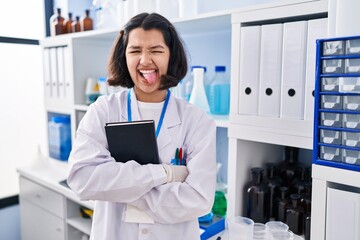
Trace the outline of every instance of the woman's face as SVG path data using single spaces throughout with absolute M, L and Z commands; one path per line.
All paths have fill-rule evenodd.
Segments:
M 141 28 L 136 28 L 129 33 L 128 44 L 126 50 L 126 56 L 127 66 L 131 77 L 134 83 L 135 87 L 134 87 L 136 94 L 138 100 L 146 102 L 160 102 L 164 100 L 166 94 L 166 90 L 158 90 L 160 83 L 160 76 L 167 73 L 170 56 L 170 52 L 169 49 L 165 43 L 163 35 L 160 31 L 155 29 L 149 30 L 145 30 Z

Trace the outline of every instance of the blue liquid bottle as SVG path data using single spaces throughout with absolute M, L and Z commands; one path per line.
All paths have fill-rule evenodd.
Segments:
M 51 118 L 51 120 L 48 125 L 49 131 L 49 153 L 50 157 L 60 160 L 65 161 L 67 161 L 71 150 L 71 135 L 70 120 L 70 116 L 55 116 Z
M 229 114 L 230 98 L 230 83 L 229 79 L 226 75 L 226 67 L 224 66 L 216 66 L 215 69 L 215 75 L 211 82 L 209 86 L 208 93 L 208 97 L 210 108 L 210 112 L 213 114 L 225 115 Z

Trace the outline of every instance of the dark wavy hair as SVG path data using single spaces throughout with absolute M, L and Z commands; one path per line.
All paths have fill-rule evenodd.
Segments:
M 139 28 L 146 30 L 158 29 L 162 33 L 165 43 L 170 51 L 170 56 L 168 68 L 166 75 L 162 75 L 160 78 L 160 85 L 159 89 L 162 90 L 175 86 L 184 78 L 188 70 L 187 57 L 185 51 L 184 45 L 174 26 L 164 17 L 156 13 L 140 13 L 129 20 L 129 22 L 124 26 L 124 30 L 121 30 L 119 35 L 115 41 L 112 50 L 109 61 L 108 70 L 109 73 L 108 80 L 109 85 L 114 86 L 120 86 L 130 88 L 134 86 L 134 85 L 127 67 L 125 52 L 128 44 L 129 33 L 134 29 Z

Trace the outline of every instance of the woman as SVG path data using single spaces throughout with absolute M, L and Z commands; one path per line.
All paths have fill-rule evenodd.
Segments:
M 143 13 L 134 17 L 125 25 L 114 45 L 109 66 L 109 84 L 115 86 L 119 85 L 131 89 L 100 98 L 91 105 L 79 125 L 69 161 L 71 166 L 68 178 L 68 182 L 71 188 L 83 200 L 95 200 L 91 239 L 95 240 L 104 239 L 108 240 L 117 239 L 134 240 L 132 239 L 198 240 L 200 235 L 198 218 L 210 212 L 214 198 L 216 179 L 216 127 L 213 120 L 204 112 L 192 105 L 171 95 L 168 89 L 177 85 L 187 72 L 187 61 L 183 45 L 173 25 L 161 15 Z M 140 165 L 134 159 L 123 163 L 114 161 L 109 152 L 104 127 L 107 122 L 151 119 L 155 120 L 158 135 L 157 139 L 161 164 Z M 169 165 L 177 148 L 182 148 L 186 158 L 186 166 Z

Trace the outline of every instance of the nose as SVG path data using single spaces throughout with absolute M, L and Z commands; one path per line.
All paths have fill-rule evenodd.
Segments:
M 151 54 L 147 52 L 143 52 L 140 57 L 140 64 L 144 66 L 147 66 L 151 64 L 152 62 Z

